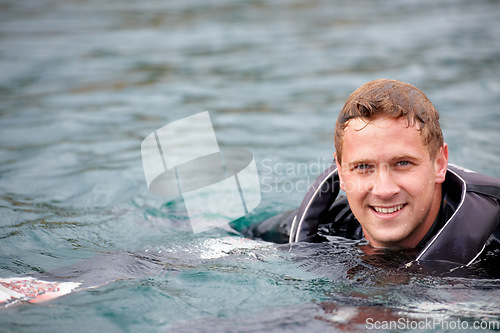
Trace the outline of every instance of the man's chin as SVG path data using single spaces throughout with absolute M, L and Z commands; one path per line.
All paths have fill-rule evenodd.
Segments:
M 405 233 L 390 234 L 386 233 L 382 234 L 378 235 L 375 235 L 375 237 L 367 237 L 365 236 L 368 241 L 372 247 L 376 248 L 395 249 L 407 249 L 412 247 L 407 245 L 406 243 L 408 235 Z

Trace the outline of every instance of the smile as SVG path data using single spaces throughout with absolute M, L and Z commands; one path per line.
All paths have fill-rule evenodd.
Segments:
M 403 204 L 392 207 L 372 207 L 377 213 L 388 214 L 390 214 L 398 211 L 402 209 L 404 206 Z

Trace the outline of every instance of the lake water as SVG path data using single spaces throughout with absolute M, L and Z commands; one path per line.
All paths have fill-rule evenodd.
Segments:
M 339 111 L 349 94 L 362 84 L 375 78 L 392 78 L 411 83 L 424 91 L 440 112 L 444 136 L 450 147 L 450 162 L 500 178 L 500 3 L 496 1 L 455 1 L 203 0 L 87 1 L 67 0 L 2 0 L 0 9 L 0 277 L 45 276 L 83 281 L 90 287 L 43 304 L 19 304 L 0 310 L 0 332 L 93 332 L 318 332 L 342 330 L 367 331 L 375 321 L 404 323 L 394 330 L 415 329 L 415 324 L 433 320 L 450 325 L 431 327 L 444 330 L 500 321 L 500 281 L 477 269 L 397 270 L 405 261 L 405 254 L 366 254 L 360 244 L 343 241 L 325 244 L 279 245 L 242 238 L 236 230 L 299 205 L 308 185 L 332 161 L 334 124 Z M 167 124 L 202 111 L 209 111 L 220 148 L 245 148 L 253 153 L 260 176 L 262 199 L 257 208 L 228 227 L 195 234 L 186 227 L 186 212 L 181 197 L 159 197 L 148 192 L 141 161 L 141 141 L 150 133 Z

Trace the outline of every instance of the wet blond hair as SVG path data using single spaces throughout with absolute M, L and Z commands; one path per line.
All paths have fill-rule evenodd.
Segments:
M 443 136 L 439 121 L 439 114 L 425 94 L 415 87 L 407 83 L 394 80 L 383 79 L 379 79 L 364 84 L 351 94 L 344 105 L 337 119 L 334 138 L 337 158 L 341 164 L 344 131 L 351 119 L 358 118 L 363 118 L 367 123 L 379 117 L 402 118 L 406 119 L 408 128 L 416 125 L 421 134 L 424 144 L 428 149 L 431 160 L 434 160 L 443 144 Z

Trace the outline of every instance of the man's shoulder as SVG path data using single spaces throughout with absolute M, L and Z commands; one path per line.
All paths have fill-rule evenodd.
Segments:
M 472 192 L 493 197 L 500 200 L 500 179 L 492 176 L 476 172 L 453 164 L 449 164 L 448 171 L 447 180 L 449 179 L 461 187 L 463 192 Z
M 420 253 L 416 260 L 445 260 L 469 265 L 481 254 L 491 238 L 500 233 L 500 179 L 478 173 L 452 165 L 450 165 L 444 187 L 445 197 L 453 208 L 447 216 L 445 223 Z

